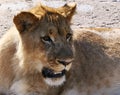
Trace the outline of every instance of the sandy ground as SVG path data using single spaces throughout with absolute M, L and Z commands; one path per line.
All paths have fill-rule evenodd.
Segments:
M 72 21 L 72 28 L 89 27 L 113 27 L 120 28 L 120 0 L 18 0 L 0 0 L 0 37 L 10 28 L 13 24 L 12 20 L 14 16 L 15 15 L 21 11 L 23 10 L 27 10 L 41 2 L 41 3 L 52 7 L 56 7 L 64 5 L 67 2 L 69 2 L 73 1 L 77 2 L 77 11 Z

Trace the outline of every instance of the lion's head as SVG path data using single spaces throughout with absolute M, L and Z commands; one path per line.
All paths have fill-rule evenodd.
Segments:
M 28 12 L 22 12 L 18 14 L 18 15 L 14 17 L 14 22 L 18 31 L 19 31 L 20 36 L 20 40 L 17 53 L 19 57 L 20 61 L 20 65 L 19 63 L 20 68 L 24 68 L 24 71 L 25 73 L 30 72 L 28 73 L 40 72 L 43 78 L 46 82 L 48 84 L 53 86 L 62 84 L 65 80 L 65 76 L 66 72 L 70 69 L 73 59 L 72 39 L 72 31 L 70 27 L 70 21 L 74 13 L 76 8 L 76 4 L 72 4 L 74 3 L 70 4 L 66 4 L 62 7 L 58 8 L 52 8 L 40 5 L 32 9 Z

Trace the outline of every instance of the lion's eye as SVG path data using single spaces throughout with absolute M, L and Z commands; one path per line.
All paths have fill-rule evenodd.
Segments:
M 72 38 L 72 34 L 70 33 L 69 32 L 66 36 L 66 40 L 69 42 Z
M 43 39 L 41 40 L 45 43 L 49 43 L 48 44 L 52 42 L 51 38 L 49 36 L 45 36 L 41 38 Z

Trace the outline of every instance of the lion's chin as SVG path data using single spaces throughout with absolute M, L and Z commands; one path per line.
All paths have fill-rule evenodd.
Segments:
M 66 80 L 65 74 L 64 76 L 63 76 L 59 78 L 46 78 L 44 79 L 46 83 L 47 84 L 51 86 L 59 86 L 63 84 Z
M 57 86 L 61 85 L 65 82 L 66 78 L 65 79 L 66 71 L 67 70 L 63 70 L 59 72 L 55 72 L 55 71 L 49 68 L 44 67 L 42 70 L 42 74 L 46 83 L 47 84 L 51 86 Z

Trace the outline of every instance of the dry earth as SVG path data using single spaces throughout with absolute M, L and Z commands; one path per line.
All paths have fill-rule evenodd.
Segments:
M 77 2 L 77 10 L 76 14 L 73 19 L 72 24 L 72 28 L 89 27 L 113 27 L 120 28 L 120 0 L 18 0 L 0 0 L 0 37 L 10 28 L 13 24 L 12 20 L 14 16 L 15 15 L 22 10 L 27 10 L 33 6 L 34 6 L 41 2 L 41 3 L 49 6 L 56 7 L 61 6 L 67 2 L 73 2 L 73 1 Z

